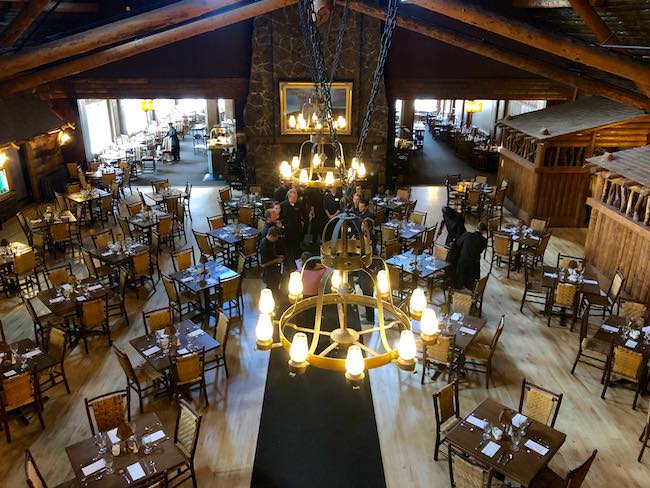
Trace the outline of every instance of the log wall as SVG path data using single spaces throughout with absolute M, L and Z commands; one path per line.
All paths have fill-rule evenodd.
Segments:
M 586 244 L 586 256 L 590 263 L 597 268 L 609 278 L 613 277 L 615 270 L 620 267 L 626 279 L 625 290 L 632 298 L 650 304 L 650 231 L 641 224 L 630 219 L 618 212 L 616 208 L 594 198 L 588 198 L 587 203 L 592 208 Z
M 57 134 L 49 134 L 47 135 L 37 136 L 25 144 L 25 157 L 31 183 L 33 200 L 38 202 L 43 200 L 41 180 L 58 170 L 63 166 L 63 159 L 58 141 Z
M 506 207 L 515 215 L 519 218 L 526 221 L 533 215 L 535 208 L 535 200 L 534 189 L 537 188 L 537 180 L 538 176 L 535 171 L 535 165 L 518 156 L 505 148 L 501 148 L 500 153 L 500 159 L 497 182 L 507 178 L 509 184 L 507 194 Z

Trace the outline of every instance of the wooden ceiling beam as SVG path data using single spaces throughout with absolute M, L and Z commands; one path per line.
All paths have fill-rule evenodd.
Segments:
M 87 2 L 81 3 L 66 1 L 56 3 L 50 0 L 49 8 L 56 7 L 53 13 L 93 13 L 98 11 L 98 3 L 92 2 Z M 10 3 L 9 9 L 20 9 L 24 6 L 22 4 L 26 3 L 30 0 L 0 0 L 0 3 Z
M 243 6 L 161 32 L 154 34 L 103 50 L 51 67 L 47 68 L 6 81 L 0 83 L 0 95 L 5 96 L 31 89 L 49 82 L 70 76 L 177 42 L 234 24 L 293 4 L 296 0 L 262 0 Z
M 571 8 L 570 0 L 512 0 L 513 7 L 518 8 Z M 605 0 L 588 0 L 588 3 L 593 6 L 602 6 L 605 2 Z
M 582 19 L 592 31 L 595 35 L 598 41 L 602 44 L 618 44 L 618 40 L 615 35 L 602 19 L 588 0 L 568 0 L 575 11 Z
M 582 76 L 578 74 L 493 45 L 482 40 L 476 39 L 443 27 L 428 25 L 398 14 L 397 21 L 397 26 L 440 41 L 528 72 L 572 86 L 591 94 L 598 95 L 634 106 L 650 112 L 650 99 L 638 93 L 601 81 Z M 357 1 L 351 1 L 350 8 L 355 11 L 380 19 L 386 19 L 386 12 L 382 9 Z
M 486 9 L 477 5 L 457 0 L 409 0 L 410 3 L 431 11 L 497 34 L 502 36 L 590 67 L 631 80 L 639 85 L 644 86 L 650 78 L 650 65 L 634 58 L 617 53 L 601 47 L 592 45 L 577 39 L 553 33 L 549 31 Z
M 50 0 L 30 0 L 6 28 L 0 38 L 0 47 L 11 47 L 29 28 L 48 6 Z
M 60 39 L 32 48 L 26 49 L 18 53 L 0 57 L 0 64 L 3 68 L 0 72 L 0 79 L 7 79 L 23 71 L 81 54 L 109 45 L 115 44 L 148 33 L 178 24 L 185 21 L 191 20 L 216 10 L 235 4 L 240 0 L 186 0 L 163 7 Z

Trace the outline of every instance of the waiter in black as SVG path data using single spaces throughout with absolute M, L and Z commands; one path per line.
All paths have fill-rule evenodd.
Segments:
M 281 209 L 280 218 L 283 224 L 285 230 L 284 237 L 286 248 L 286 255 L 289 266 L 292 266 L 296 259 L 300 257 L 302 251 L 301 246 L 304 236 L 304 230 L 303 209 L 298 203 L 298 193 L 296 189 L 292 189 L 287 192 L 287 199 L 280 204 Z
M 273 294 L 277 303 L 280 298 L 279 294 L 282 274 L 281 269 L 284 258 L 278 251 L 276 247 L 281 232 L 275 227 L 271 227 L 265 237 L 261 240 L 259 250 L 263 281 Z
M 466 232 L 456 239 L 453 244 L 450 253 L 450 259 L 454 264 L 454 283 L 456 288 L 460 289 L 465 288 L 473 290 L 475 282 L 480 278 L 480 264 L 481 256 L 487 245 L 487 240 L 485 236 L 487 232 L 487 225 L 483 222 L 479 222 L 476 232 Z

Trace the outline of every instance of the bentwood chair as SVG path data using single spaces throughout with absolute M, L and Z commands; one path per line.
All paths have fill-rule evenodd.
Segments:
M 67 394 L 70 394 L 71 392 L 67 379 L 64 366 L 67 341 L 67 335 L 65 331 L 55 327 L 50 327 L 48 332 L 47 351 L 48 355 L 55 359 L 57 364 L 46 371 L 40 374 L 40 391 L 45 392 L 59 384 L 64 384 Z
M 523 378 L 518 412 L 529 418 L 544 424 L 550 427 L 554 427 L 561 404 L 563 396 L 563 394 L 558 394 L 527 381 L 527 379 Z
M 492 366 L 492 360 L 502 333 L 504 326 L 504 317 L 503 314 L 492 337 L 488 344 L 482 343 L 477 339 L 464 350 L 464 370 L 471 371 L 486 374 L 486 389 L 489 389 L 489 383 L 491 378 Z
M 178 411 L 174 435 L 174 443 L 181 451 L 185 459 L 185 464 L 168 475 L 168 481 L 176 487 L 190 479 L 194 488 L 198 487 L 197 483 L 194 465 L 194 460 L 198 443 L 201 421 L 202 417 L 195 412 L 191 407 L 189 403 L 181 399 L 178 403 Z
M 583 308 L 588 305 L 592 310 L 598 312 L 602 311 L 602 317 L 605 318 L 606 314 L 613 314 L 614 307 L 619 304 L 621 295 L 626 281 L 620 269 L 617 269 L 609 288 L 604 296 L 600 294 L 599 295 L 586 293 L 583 295 L 582 306 Z
M 194 254 L 193 247 L 191 247 L 170 253 L 172 260 L 173 267 L 175 272 L 179 272 L 187 269 L 192 267 L 196 265 Z
M 68 264 L 52 268 L 45 268 L 44 273 L 46 285 L 49 289 L 54 288 L 61 286 L 70 282 L 71 277 L 73 274 L 72 266 L 69 262 Z
M 174 310 L 170 307 L 165 307 L 144 312 L 142 312 L 143 323 L 145 334 L 146 335 L 152 334 L 158 330 L 173 327 L 174 321 Z
M 201 394 L 203 393 L 206 406 L 209 405 L 205 375 L 205 349 L 200 349 L 202 350 L 182 355 L 173 355 L 170 357 L 171 363 L 171 371 L 172 387 L 171 392 L 174 399 L 179 400 L 180 396 L 183 392 L 190 397 L 190 389 L 194 386 L 198 385 Z
M 448 384 L 457 377 L 458 358 L 455 346 L 455 335 L 438 334 L 436 344 L 424 346 L 424 357 L 421 380 L 421 384 L 423 384 L 428 371 L 434 368 L 436 373 L 440 369 L 445 369 L 448 374 Z
M 432 395 L 433 399 L 436 428 L 436 434 L 434 452 L 434 460 L 438 461 L 439 457 L 439 448 L 445 441 L 444 435 L 460 421 L 460 409 L 458 381 L 453 381 Z
M 648 410 L 648 414 L 645 425 L 639 440 L 642 444 L 641 450 L 638 457 L 638 462 L 641 463 L 643 455 L 645 450 L 648 445 L 649 440 L 650 442 L 650 407 Z
M 78 325 L 77 334 L 83 341 L 86 354 L 88 354 L 88 345 L 87 341 L 88 337 L 106 335 L 109 348 L 112 344 L 112 340 L 110 332 L 108 298 L 108 293 L 102 297 L 92 300 L 88 300 L 81 302 L 77 309 Z
M 605 395 L 613 374 L 636 385 L 636 389 L 632 407 L 635 411 L 639 395 L 644 388 L 647 380 L 647 358 L 643 354 L 629 349 L 625 347 L 612 342 L 606 368 L 604 386 L 600 397 L 605 400 Z
M 603 377 L 601 383 L 604 379 L 606 370 L 607 360 L 611 347 L 609 342 L 593 337 L 589 337 L 589 309 L 581 315 L 578 345 L 578 351 L 570 373 L 574 374 L 576 367 L 580 361 L 590 366 L 594 367 L 603 371 Z M 583 357 L 588 360 L 585 361 Z
M 583 484 L 585 479 L 596 456 L 598 451 L 594 450 L 589 458 L 579 466 L 568 472 L 566 478 L 559 475 L 546 465 L 539 474 L 535 478 L 529 486 L 529 488 L 580 488 Z
M 84 403 L 90 427 L 91 433 L 94 436 L 96 432 L 106 432 L 119 427 L 125 423 L 125 418 L 131 422 L 130 407 L 130 391 L 128 388 L 124 390 L 119 390 L 107 393 L 91 398 L 84 398 Z
M 36 464 L 35 460 L 32 455 L 29 449 L 25 449 L 25 459 L 24 463 L 25 479 L 28 488 L 48 488 L 47 484 Z M 55 486 L 55 488 L 73 488 L 78 486 L 76 478 Z
M 223 311 L 219 310 L 217 312 L 217 321 L 213 336 L 221 346 L 216 351 L 208 353 L 211 358 L 205 360 L 205 371 L 209 371 L 213 369 L 217 369 L 223 366 L 227 379 L 229 376 L 226 358 L 226 350 L 230 326 L 230 321 L 227 315 Z
M 469 458 L 466 453 L 457 450 L 449 444 L 448 449 L 448 455 L 450 483 L 451 488 L 500 488 L 506 485 L 498 481 L 494 481 L 492 469 L 476 463 Z
M 526 265 L 524 268 L 524 290 L 521 301 L 520 312 L 523 312 L 523 307 L 526 302 L 542 304 L 546 306 L 547 301 L 548 289 L 542 286 L 543 274 L 543 268 L 537 268 Z
M 509 278 L 512 267 L 514 263 L 513 246 L 513 242 L 509 235 L 500 234 L 496 233 L 492 233 L 490 240 L 492 249 L 492 254 L 489 273 L 491 273 L 495 262 L 500 269 L 502 263 L 505 261 L 507 266 L 507 278 Z
M 39 419 L 41 430 L 45 430 L 45 426 L 42 414 L 42 401 L 36 372 L 27 371 L 7 378 L 3 375 L 0 385 L 2 392 L 0 396 L 0 420 L 4 429 L 7 442 L 11 443 L 11 436 L 9 420 L 15 414 L 23 416 L 25 407 L 33 407 Z
M 140 414 L 144 413 L 143 404 L 143 397 L 154 392 L 164 380 L 163 375 L 157 371 L 146 362 L 134 368 L 127 354 L 122 351 L 113 345 L 114 352 L 126 377 L 126 389 L 134 391 L 138 397 Z

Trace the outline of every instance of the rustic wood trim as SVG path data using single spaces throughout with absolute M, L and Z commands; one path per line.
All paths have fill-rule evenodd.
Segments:
M 20 12 L 5 29 L 0 38 L 0 47 L 11 47 L 30 27 L 34 22 L 43 12 L 47 7 L 49 3 L 49 0 L 30 0 Z
M 571 6 L 587 25 L 595 35 L 598 41 L 602 44 L 608 43 L 613 44 L 618 44 L 618 40 L 615 35 L 594 9 L 590 1 L 588 0 L 568 0 Z
M 586 204 L 599 211 L 604 213 L 611 219 L 642 236 L 645 239 L 650 240 L 650 229 L 641 222 L 636 222 L 627 216 L 623 214 L 615 207 L 593 197 L 587 197 Z

